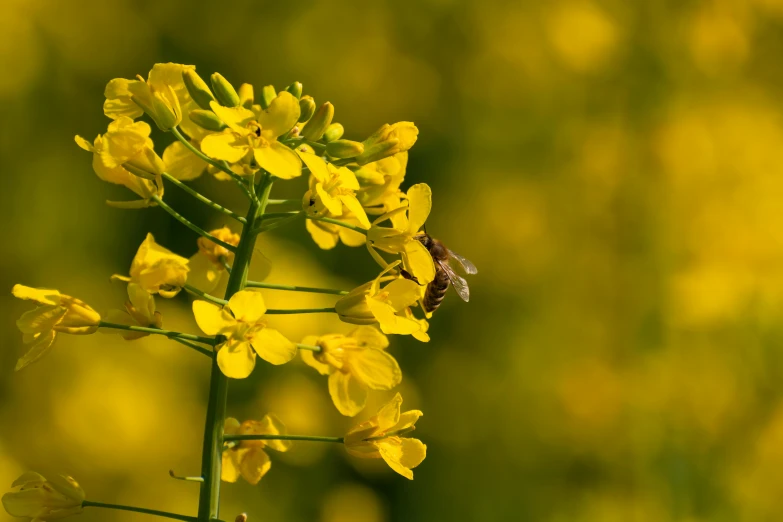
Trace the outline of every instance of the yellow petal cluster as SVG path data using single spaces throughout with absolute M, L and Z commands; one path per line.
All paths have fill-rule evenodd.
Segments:
M 328 375 L 329 392 L 334 403 L 340 413 L 347 416 L 354 416 L 364 409 L 369 390 L 390 390 L 399 384 L 403 376 L 396 360 L 385 350 L 388 346 L 388 339 L 373 326 L 361 326 L 346 335 L 334 334 L 306 337 L 302 342 L 307 345 L 318 346 L 321 350 L 316 353 L 306 350 L 301 351 L 302 360 L 323 375 Z
M 360 185 L 360 189 L 357 193 L 357 198 L 368 214 L 379 215 L 394 210 L 400 206 L 400 186 L 405 177 L 408 159 L 408 152 L 401 152 L 392 156 L 361 166 L 354 173 Z
M 93 153 L 93 168 L 98 177 L 104 181 L 125 186 L 143 199 L 129 202 L 107 202 L 111 205 L 122 208 L 142 208 L 155 204 L 149 200 L 153 196 L 163 194 L 162 181 L 151 181 L 167 169 L 163 161 L 155 152 L 152 141 L 149 137 L 151 130 L 147 123 L 134 121 L 128 117 L 122 116 L 109 124 L 107 132 L 96 137 L 92 144 L 80 136 L 75 137 L 76 144 L 83 149 Z
M 145 239 L 139 247 L 130 267 L 130 276 L 113 275 L 112 279 L 135 283 L 142 289 L 151 294 L 158 294 L 166 298 L 175 297 L 187 280 L 189 268 L 187 259 L 176 254 L 156 243 L 152 234 L 148 233 Z
M 355 288 L 336 302 L 335 309 L 340 319 L 344 322 L 360 325 L 368 325 L 378 323 L 384 334 L 412 335 L 418 340 L 424 342 L 428 341 L 426 321 L 416 319 L 409 308 L 421 298 L 421 287 L 414 281 L 400 277 L 385 275 L 399 265 L 400 260 L 391 264 L 372 281 Z
M 347 433 L 344 439 L 344 445 L 349 454 L 362 458 L 382 458 L 396 472 L 409 479 L 413 479 L 412 469 L 418 466 L 426 457 L 426 445 L 417 439 L 404 436 L 415 429 L 415 423 L 424 414 L 418 410 L 412 410 L 401 413 L 402 396 L 397 393 L 392 400 L 381 408 L 378 413 L 369 420 L 355 426 Z
M 419 284 L 424 285 L 432 281 L 435 275 L 435 266 L 431 255 L 418 239 L 421 230 L 424 225 L 432 207 L 432 193 L 430 187 L 425 184 L 415 184 L 407 192 L 407 205 L 394 210 L 383 215 L 374 221 L 367 235 L 367 247 L 373 257 L 384 267 L 385 263 L 375 249 L 384 251 L 388 253 L 401 255 L 406 270 L 415 277 Z M 393 227 L 382 227 L 378 224 L 387 220 L 391 221 Z
M 208 293 L 215 289 L 219 283 L 222 276 L 226 271 L 223 262 L 231 264 L 235 254 L 224 247 L 205 237 L 201 237 L 197 240 L 198 250 L 189 260 L 190 270 L 188 276 L 189 283 L 203 291 Z M 240 236 L 224 226 L 222 228 L 210 231 L 209 234 L 227 243 L 235 246 L 239 244 Z
M 298 156 L 287 146 L 276 139 L 291 130 L 297 122 L 300 114 L 299 102 L 294 96 L 284 91 L 277 94 L 266 110 L 254 105 L 252 110 L 242 107 L 224 107 L 214 101 L 210 103 L 211 110 L 229 127 L 222 132 L 211 134 L 201 141 L 201 151 L 213 159 L 236 163 L 242 160 L 255 162 L 257 166 L 264 169 L 277 178 L 290 179 L 301 176 L 301 162 Z
M 356 158 L 357 164 L 362 165 L 382 159 L 399 153 L 408 151 L 416 142 L 418 134 L 418 129 L 412 122 L 399 122 L 391 125 L 385 124 L 366 140 L 363 142 L 364 148 L 364 152 Z
M 131 282 L 127 287 L 128 299 L 125 304 L 125 310 L 109 310 L 105 318 L 107 322 L 134 326 L 162 328 L 163 323 L 161 314 L 156 309 L 154 296 L 142 288 L 139 284 Z M 150 335 L 149 333 L 116 329 L 101 329 L 102 333 L 120 334 L 125 340 L 135 340 Z
M 229 447 L 225 449 L 222 455 L 222 463 L 221 480 L 228 482 L 236 482 L 240 476 L 251 484 L 256 485 L 271 467 L 271 462 L 264 448 L 268 448 L 282 452 L 288 451 L 292 445 L 291 441 L 281 440 L 245 440 L 234 443 L 229 443 Z M 286 435 L 286 429 L 282 422 L 273 414 L 267 414 L 259 421 L 249 420 L 240 424 L 238 420 L 233 418 L 226 418 L 224 430 L 225 435 Z
M 250 375 L 255 365 L 256 355 L 274 365 L 284 364 L 292 359 L 296 354 L 296 345 L 287 339 L 276 330 L 267 327 L 264 318 L 266 308 L 261 293 L 253 290 L 243 290 L 234 294 L 224 307 L 204 301 L 193 301 L 193 311 L 197 324 L 205 334 L 212 336 L 221 335 L 227 337 L 226 341 L 217 346 L 217 362 L 224 375 L 237 379 L 245 378 Z
M 70 334 L 93 334 L 97 329 L 102 317 L 87 304 L 76 298 L 63 294 L 56 290 L 35 288 L 17 284 L 12 288 L 12 293 L 15 297 L 25 300 L 30 300 L 40 304 L 35 309 L 24 313 L 16 323 L 23 335 L 23 340 L 25 344 L 31 345 L 26 352 L 18 361 L 15 368 L 17 371 L 38 360 L 49 352 L 58 332 Z
M 13 482 L 11 487 L 16 489 L 3 495 L 2 503 L 6 511 L 12 516 L 29 518 L 33 521 L 51 521 L 82 513 L 82 503 L 85 499 L 85 492 L 72 477 L 59 475 L 48 480 L 43 476 L 34 472 L 26 472 Z

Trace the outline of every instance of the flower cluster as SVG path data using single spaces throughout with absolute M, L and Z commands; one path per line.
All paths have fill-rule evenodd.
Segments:
M 344 126 L 334 121 L 335 108 L 329 101 L 318 106 L 297 81 L 281 91 L 267 85 L 258 92 L 249 83 L 236 88 L 217 72 L 207 84 L 190 65 L 156 64 L 146 78 L 110 80 L 105 91 L 104 114 L 111 120 L 105 133 L 90 142 L 77 135 L 76 144 L 93 154 L 92 168 L 101 180 L 127 187 L 138 199 L 107 202 L 114 207 L 132 209 L 158 206 L 199 236 L 189 258 L 170 251 L 147 234 L 131 263 L 128 275 L 113 275 L 112 280 L 126 284 L 127 298 L 123 309 L 112 309 L 102 315 L 80 300 L 55 291 L 15 285 L 13 295 L 40 305 L 17 321 L 29 348 L 19 360 L 17 370 L 39 359 L 50 350 L 57 334 L 115 333 L 130 341 L 157 333 L 200 352 L 212 360 L 210 398 L 204 439 L 204 476 L 193 478 L 214 492 L 221 481 L 234 482 L 240 477 L 255 485 L 272 465 L 265 448 L 286 452 L 294 440 L 342 442 L 351 455 L 384 459 L 393 470 L 408 478 L 425 456 L 426 446 L 407 436 L 422 413 L 416 410 L 400 413 L 401 396 L 397 394 L 377 415 L 353 428 L 344 438 L 288 434 L 282 422 L 274 414 L 242 422 L 224 415 L 228 379 L 244 379 L 252 373 L 257 357 L 273 365 L 288 363 L 300 353 L 304 362 L 328 378 L 328 391 L 339 413 L 352 417 L 364 410 L 370 391 L 389 391 L 401 383 L 403 373 L 389 348 L 388 334 L 409 335 L 426 343 L 429 315 L 423 301 L 438 272 L 423 229 L 433 203 L 430 187 L 419 183 L 402 192 L 410 148 L 415 144 L 419 130 L 410 122 L 387 124 L 362 141 L 344 139 Z M 258 234 L 300 220 L 318 247 L 329 250 L 337 245 L 364 246 L 381 270 L 375 279 L 348 291 L 272 284 L 254 279 L 249 267 Z M 93 506 L 70 478 L 49 482 L 38 474 L 26 474 L 13 485 L 22 489 L 2 499 L 10 513 L 45 520 L 79 512 L 83 506 Z M 300 344 L 284 337 L 273 325 L 274 314 L 331 313 L 356 327 L 347 333 L 331 332 L 305 336 Z M 235 223 L 208 232 L 188 220 L 164 200 L 164 182 L 186 192 L 203 205 Z M 181 294 L 191 295 L 193 316 L 203 335 L 166 330 L 155 298 L 172 299 Z M 247 212 L 238 213 L 215 202 L 184 183 L 207 173 L 241 191 L 247 199 Z M 270 289 L 339 295 L 333 306 L 319 309 L 267 309 L 263 294 Z M 271 200 L 273 183 L 298 179 L 307 174 L 298 199 Z M 153 129 L 142 117 L 175 138 L 159 155 L 151 138 Z M 215 518 L 216 506 L 202 494 L 198 520 Z M 211 295 L 224 281 L 226 290 L 222 297 Z M 268 212 L 269 205 L 280 205 L 283 211 Z

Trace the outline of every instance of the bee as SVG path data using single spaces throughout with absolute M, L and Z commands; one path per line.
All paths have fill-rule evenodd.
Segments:
M 469 288 L 466 280 L 455 272 L 449 262 L 453 260 L 467 274 L 472 275 L 478 273 L 475 265 L 464 257 L 450 250 L 439 240 L 433 238 L 425 232 L 415 237 L 429 252 L 434 262 L 436 270 L 435 277 L 427 286 L 422 303 L 424 311 L 428 313 L 434 312 L 440 305 L 450 285 L 452 285 L 459 296 L 465 302 L 469 302 Z

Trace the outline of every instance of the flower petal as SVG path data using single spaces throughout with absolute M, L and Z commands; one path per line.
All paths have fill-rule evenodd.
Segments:
M 255 447 L 244 453 L 240 463 L 240 471 L 243 478 L 252 485 L 256 485 L 271 467 L 271 462 L 267 454 L 260 447 Z
M 268 108 L 262 111 L 258 114 L 257 121 L 262 125 L 262 136 L 271 141 L 289 131 L 298 121 L 300 114 L 299 100 L 290 93 L 286 91 L 282 91 L 272 100 Z
M 58 290 L 50 289 L 42 289 L 25 286 L 17 283 L 12 289 L 12 293 L 15 297 L 26 300 L 32 300 L 44 305 L 59 305 L 61 295 Z
M 38 360 L 47 354 L 48 354 L 56 337 L 56 332 L 50 330 L 40 335 L 36 341 L 18 361 L 15 367 L 15 371 L 19 371 L 28 365 Z
M 248 377 L 252 372 L 255 365 L 255 354 L 251 348 L 250 343 L 243 341 L 229 341 L 221 345 L 218 350 L 217 357 L 217 363 L 224 375 L 230 378 L 241 379 Z
M 432 205 L 432 192 L 430 188 L 427 184 L 421 183 L 411 186 L 407 193 L 409 203 L 408 218 L 408 230 L 409 234 L 415 234 L 421 229 L 430 213 Z
M 337 244 L 339 236 L 335 229 L 339 227 L 324 223 L 316 222 L 307 218 L 306 223 L 306 229 L 310 234 L 313 240 L 321 249 L 328 250 L 334 248 Z
M 231 129 L 227 129 L 221 133 L 212 134 L 205 137 L 201 143 L 201 151 L 208 156 L 214 159 L 223 160 L 233 163 L 237 162 L 242 159 L 250 148 L 249 144 L 240 136 L 236 135 Z
M 401 405 L 403 400 L 400 393 L 396 393 L 394 397 L 380 409 L 376 416 L 379 429 L 379 431 L 386 433 L 399 422 Z
M 326 181 L 329 177 L 329 171 L 324 160 L 312 153 L 301 151 L 297 149 L 296 152 L 301 159 L 309 169 L 311 174 L 317 181 L 322 182 Z
M 255 119 L 255 114 L 251 111 L 243 107 L 236 107 L 234 108 L 221 106 L 217 101 L 212 101 L 209 106 L 215 114 L 231 129 L 243 135 L 247 135 L 249 131 L 246 125 Z
M 352 353 L 347 359 L 350 372 L 360 383 L 369 388 L 375 390 L 390 390 L 396 386 L 401 382 L 402 376 L 401 370 L 395 358 L 385 351 L 377 349 L 368 348 Z
M 405 244 L 404 250 L 402 254 L 405 266 L 422 286 L 434 280 L 436 270 L 432 256 L 423 244 L 416 240 L 412 240 Z
M 272 364 L 276 365 L 280 365 L 288 362 L 295 357 L 297 350 L 296 345 L 283 336 L 279 331 L 269 328 L 264 328 L 254 334 L 252 341 L 253 348 L 259 357 Z
M 162 159 L 166 165 L 166 172 L 175 178 L 181 181 L 191 180 L 199 177 L 207 167 L 207 163 L 187 149 L 181 142 L 175 141 L 168 146 L 164 151 Z
M 359 326 L 347 335 L 352 338 L 354 338 L 362 346 L 373 348 L 384 349 L 389 346 L 389 339 L 376 328 L 372 326 Z
M 426 445 L 417 439 L 395 437 L 380 441 L 378 445 L 381 456 L 394 471 L 411 480 L 413 479 L 413 474 L 411 470 L 420 464 L 426 456 Z
M 237 449 L 231 448 L 233 449 L 224 450 L 222 454 L 221 480 L 231 483 L 235 483 L 239 479 L 240 473 L 239 464 L 237 460 Z
M 259 423 L 259 433 L 274 435 L 283 435 L 287 434 L 287 429 L 280 419 L 275 414 L 266 414 Z M 284 452 L 288 451 L 292 447 L 293 442 L 289 440 L 268 440 L 263 442 L 265 442 L 266 446 L 277 451 Z
M 329 376 L 328 382 L 329 392 L 334 404 L 340 413 L 346 416 L 354 416 L 363 410 L 366 404 L 368 392 L 355 377 L 348 373 L 344 373 L 340 371 L 336 371 Z
M 355 195 L 341 195 L 339 197 L 342 203 L 353 215 L 359 222 L 360 226 L 365 229 L 370 229 L 371 224 L 362 205 L 359 202 Z
M 223 268 L 216 265 L 206 256 L 199 251 L 189 259 L 188 265 L 190 269 L 187 279 L 189 284 L 207 293 L 212 292 L 218 285 L 222 276 L 225 271 Z
M 218 305 L 201 300 L 195 300 L 192 306 L 195 319 L 200 329 L 207 335 L 216 335 L 230 331 L 236 326 L 236 320 L 222 308 Z
M 237 292 L 229 299 L 228 306 L 236 320 L 253 325 L 257 323 L 266 312 L 266 308 L 263 297 L 260 291 L 250 290 L 242 290 Z
M 269 142 L 267 147 L 259 147 L 254 149 L 254 157 L 259 166 L 266 170 L 273 175 L 282 179 L 291 179 L 300 176 L 302 171 L 301 166 L 301 161 L 298 155 L 285 145 L 279 142 Z
M 341 199 L 334 197 L 325 190 L 322 183 L 316 183 L 316 193 L 318 198 L 332 216 L 342 216 L 342 204 Z
M 32 310 L 23 313 L 16 323 L 20 331 L 25 334 L 35 334 L 52 330 L 65 316 L 68 312 L 67 307 L 55 306 L 50 306 L 40 306 Z
M 302 359 L 304 363 L 311 367 L 315 369 L 322 375 L 329 375 L 331 367 L 327 364 L 323 363 L 319 361 L 315 358 L 315 354 L 310 350 L 299 350 Z M 304 344 L 310 344 L 305 339 Z

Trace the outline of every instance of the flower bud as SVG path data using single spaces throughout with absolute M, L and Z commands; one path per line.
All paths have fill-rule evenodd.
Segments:
M 85 498 L 84 492 L 77 482 L 69 476 L 57 476 L 50 480 L 36 473 L 26 472 L 12 483 L 12 488 L 20 488 L 3 495 L 2 502 L 5 509 L 11 516 L 32 518 L 38 521 L 49 521 L 63 518 L 81 513 L 83 509 L 82 504 Z
M 141 152 L 122 165 L 122 166 L 132 173 L 143 178 L 152 179 L 166 171 L 166 165 L 157 153 L 150 147 L 144 147 Z
M 226 107 L 238 107 L 240 104 L 240 97 L 232 85 L 219 73 L 214 73 L 211 77 L 211 82 L 217 101 L 222 105 Z
M 241 513 L 235 518 L 235 522 L 247 522 L 248 518 L 248 515 L 245 513 Z
M 79 299 L 72 297 L 63 295 L 59 304 L 68 310 L 61 320 L 54 328 L 55 331 L 72 334 L 90 334 L 96 332 L 101 320 L 101 316 L 97 312 L 84 302 Z
M 364 146 L 362 143 L 350 140 L 346 140 L 338 139 L 327 144 L 326 149 L 326 153 L 333 158 L 343 159 L 356 157 L 364 152 Z
M 261 97 L 259 101 L 261 106 L 264 110 L 268 109 L 270 105 L 277 95 L 277 94 L 273 85 L 267 85 L 262 88 Z
M 335 304 L 335 310 L 340 320 L 347 323 L 361 325 L 368 325 L 377 323 L 377 320 L 371 311 L 367 303 L 367 298 L 373 282 L 368 282 L 352 290 L 346 295 L 337 300 Z
M 341 138 L 344 133 L 344 127 L 339 123 L 332 123 L 326 130 L 323 137 L 323 140 L 328 143 Z
M 152 108 L 155 114 L 150 114 L 160 129 L 165 132 L 170 130 L 181 122 L 181 109 L 177 98 L 171 87 L 167 86 L 170 93 L 169 100 L 159 92 L 152 92 Z
M 215 99 L 207 84 L 204 81 L 196 72 L 194 69 L 186 68 L 182 74 L 184 83 L 190 96 L 198 106 L 205 110 L 210 108 L 209 103 Z
M 240 87 L 238 91 L 241 106 L 247 109 L 251 109 L 254 102 L 254 89 L 252 85 L 248 83 L 243 83 Z
M 299 122 L 302 123 L 307 122 L 313 115 L 315 111 L 316 107 L 315 103 L 312 97 L 308 96 L 303 96 L 299 102 L 300 108 L 300 113 Z
M 311 141 L 315 141 L 320 140 L 324 133 L 331 123 L 334 115 L 334 107 L 330 102 L 326 102 L 321 106 L 309 121 L 301 133 L 302 136 Z
M 301 82 L 294 82 L 288 86 L 285 90 L 290 93 L 298 99 L 300 99 L 302 95 L 303 86 Z
M 197 125 L 207 130 L 214 131 L 220 131 L 226 128 L 226 124 L 212 112 L 208 110 L 197 109 L 191 111 L 189 115 L 190 120 Z
M 399 122 L 392 125 L 385 124 L 367 139 L 363 143 L 365 148 L 364 153 L 357 157 L 356 161 L 361 165 L 376 161 L 410 149 L 417 140 L 418 130 L 416 126 L 410 122 Z

